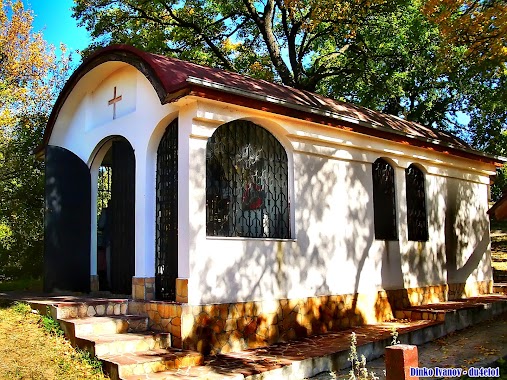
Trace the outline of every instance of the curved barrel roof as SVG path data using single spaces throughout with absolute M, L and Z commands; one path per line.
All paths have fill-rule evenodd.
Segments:
M 37 149 L 38 153 L 42 153 L 49 140 L 55 122 L 64 103 L 74 87 L 84 75 L 100 64 L 111 61 L 121 61 L 132 65 L 142 72 L 154 87 L 162 104 L 168 103 L 186 95 L 194 95 L 259 109 L 332 126 L 364 134 L 388 139 L 455 155 L 481 159 L 488 162 L 496 162 L 500 160 L 472 149 L 462 140 L 448 133 L 405 120 L 398 117 L 370 110 L 366 108 L 330 99 L 317 94 L 223 70 L 211 68 L 169 57 L 148 53 L 127 45 L 111 45 L 96 52 L 84 60 L 69 79 L 56 102 L 49 119 L 41 146 Z

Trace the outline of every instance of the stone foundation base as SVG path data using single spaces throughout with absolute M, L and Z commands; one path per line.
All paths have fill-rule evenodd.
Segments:
M 189 302 L 188 301 L 188 279 L 181 278 L 177 278 L 176 281 L 176 302 L 185 303 Z
M 393 312 L 407 307 L 448 300 L 464 292 L 464 295 L 474 295 L 491 292 L 492 282 L 487 281 L 470 284 L 446 284 L 417 288 L 382 291 L 369 294 L 332 295 L 297 299 L 283 299 L 271 301 L 246 302 L 200 305 L 189 305 L 184 303 L 156 301 L 134 301 L 129 304 L 129 313 L 148 315 L 151 330 L 171 332 L 174 347 L 195 350 L 204 353 L 222 353 L 269 345 L 274 343 L 342 329 L 364 324 L 369 324 L 393 319 Z M 181 299 L 186 282 L 180 280 Z
M 507 285 L 505 284 L 497 284 L 493 286 L 493 292 L 499 294 L 503 294 L 507 295 Z
M 491 294 L 493 291 L 493 280 L 488 281 L 482 281 L 470 283 L 465 283 L 449 284 L 449 300 L 454 300 L 459 299 L 465 297 L 472 297 L 477 296 L 483 294 Z
M 483 281 L 468 283 L 444 284 L 424 287 L 403 289 L 389 290 L 386 291 L 391 307 L 396 310 L 404 309 L 411 306 L 415 306 L 439 302 L 443 302 L 455 300 L 465 297 L 470 297 L 477 296 L 481 294 L 491 294 L 493 291 L 493 280 L 489 281 Z
M 440 302 L 444 302 L 448 300 L 448 284 L 442 284 L 440 285 L 436 285 L 424 287 L 403 289 L 387 290 L 389 302 L 393 309 L 398 310 L 404 309 L 413 306 L 426 304 Z
M 90 291 L 93 292 L 98 292 L 99 290 L 99 276 L 97 275 L 91 275 L 90 278 Z
M 132 277 L 132 296 L 134 300 L 151 300 L 155 299 L 155 277 L 140 278 L 142 277 Z

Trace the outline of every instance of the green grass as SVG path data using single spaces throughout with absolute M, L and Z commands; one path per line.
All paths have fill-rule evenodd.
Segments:
M 41 278 L 21 278 L 19 279 L 3 281 L 0 281 L 0 292 L 13 291 L 42 291 L 43 283 Z
M 22 303 L 15 303 L 8 305 L 4 304 L 0 305 L 0 380 L 31 379 L 80 380 L 105 380 L 100 363 L 97 359 L 86 352 L 74 349 L 64 337 L 57 322 L 49 317 L 44 317 L 32 311 L 29 305 Z
M 46 315 L 42 315 L 40 316 L 39 325 L 47 334 L 58 337 L 64 337 L 64 332 L 61 327 L 59 323 L 50 315 L 49 311 L 49 307 L 48 307 Z

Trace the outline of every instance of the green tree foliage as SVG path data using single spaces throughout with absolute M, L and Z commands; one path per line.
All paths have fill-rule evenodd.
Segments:
M 210 0 L 75 0 L 74 17 L 91 32 L 94 42 L 84 54 L 88 54 L 97 47 L 111 43 L 126 43 L 151 52 L 174 56 L 199 63 L 238 72 L 258 78 L 277 81 L 289 86 L 320 93 L 329 97 L 354 103 L 454 133 L 467 141 L 474 147 L 491 154 L 505 154 L 507 109 L 507 0 L 240 0 L 236 1 Z M 495 195 L 503 184 L 503 171 L 499 171 L 499 179 Z
M 234 2 L 218 0 L 168 0 L 148 1 L 126 0 L 75 0 L 74 15 L 92 34 L 94 41 L 85 54 L 99 46 L 111 43 L 127 43 L 152 52 L 175 56 L 203 64 L 223 68 L 256 77 L 280 82 L 287 85 L 362 105 L 438 128 L 453 131 L 479 148 L 496 154 L 496 139 L 505 128 L 506 92 L 505 82 L 506 32 L 506 0 L 470 1 L 466 0 L 242 0 Z
M 54 100 L 68 70 L 68 61 L 64 60 L 58 64 L 52 47 L 46 44 L 41 35 L 32 31 L 33 14 L 24 8 L 21 1 L 13 2 L 0 0 L 0 189 L 0 280 L 22 276 L 36 276 L 41 274 L 43 243 L 43 199 L 44 193 L 43 162 L 36 159 L 33 152 L 41 141 L 44 128 Z
M 347 14 L 335 21 L 329 20 L 313 25 L 314 11 L 312 5 L 305 2 L 290 4 L 280 0 L 257 1 L 253 0 L 228 1 L 190 0 L 181 1 L 171 0 L 146 1 L 126 0 L 76 0 L 74 10 L 74 17 L 91 32 L 94 42 L 89 50 L 111 43 L 127 43 L 152 52 L 168 55 L 174 54 L 181 58 L 204 64 L 223 68 L 256 77 L 273 79 L 293 87 L 314 91 L 319 81 L 329 76 L 345 74 L 349 69 L 340 65 L 335 65 L 332 56 L 317 59 L 319 48 L 333 41 L 346 51 L 355 44 L 356 38 L 351 29 L 368 28 L 373 15 L 389 14 L 398 3 L 375 0 L 367 7 L 363 7 L 360 1 L 354 0 L 344 1 L 351 6 L 341 9 Z

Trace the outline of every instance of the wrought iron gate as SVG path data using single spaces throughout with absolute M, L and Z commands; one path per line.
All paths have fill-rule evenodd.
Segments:
M 156 192 L 156 247 L 156 298 L 160 300 L 167 300 L 174 301 L 176 298 L 176 280 L 178 273 L 178 215 L 177 211 L 178 203 L 178 121 L 176 118 L 167 128 L 157 150 L 157 169 Z
M 135 273 L 135 157 L 133 149 L 128 141 L 123 139 L 113 141 L 112 148 L 112 162 L 111 217 L 111 292 L 118 294 L 130 294 L 132 290 L 132 278 Z

